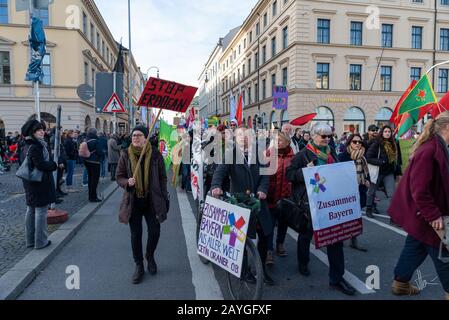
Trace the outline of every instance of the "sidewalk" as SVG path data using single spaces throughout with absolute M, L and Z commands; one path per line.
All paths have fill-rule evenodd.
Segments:
M 19 297 L 19 299 L 64 299 L 68 300 L 77 299 L 195 299 L 195 291 L 192 284 L 192 279 L 187 250 L 181 224 L 181 215 L 177 201 L 176 192 L 171 191 L 171 207 L 167 220 L 161 226 L 161 236 L 156 253 L 156 261 L 158 265 L 158 272 L 157 276 L 152 276 L 146 271 L 144 280 L 141 284 L 135 285 L 130 282 L 135 266 L 132 256 L 129 227 L 118 222 L 118 209 L 123 190 L 117 189 L 112 195 L 90 219 L 77 234 Z M 66 279 L 71 275 L 66 273 L 67 266 L 78 266 L 80 274 L 80 290 L 67 290 L 66 285 Z M 144 222 L 144 235 L 146 229 Z

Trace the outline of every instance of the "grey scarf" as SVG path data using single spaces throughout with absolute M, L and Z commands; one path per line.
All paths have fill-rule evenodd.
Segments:
M 43 139 L 38 139 L 39 143 L 43 146 L 43 157 L 45 161 L 49 161 L 50 160 L 50 156 L 48 150 L 48 146 L 45 140 Z

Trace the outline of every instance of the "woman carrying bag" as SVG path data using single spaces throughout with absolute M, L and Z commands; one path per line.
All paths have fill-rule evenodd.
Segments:
M 41 123 L 36 120 L 29 120 L 22 128 L 22 134 L 26 139 L 26 157 L 28 157 L 28 162 L 30 170 L 36 169 L 42 171 L 42 178 L 40 182 L 23 180 L 23 185 L 25 190 L 27 207 L 26 218 L 26 246 L 30 248 L 41 249 L 50 245 L 52 241 L 48 241 L 47 216 L 48 205 L 56 201 L 56 190 L 52 172 L 57 170 L 57 164 L 51 160 L 47 144 L 44 140 L 45 132 L 45 128 Z
M 370 218 L 374 218 L 373 209 L 375 194 L 379 186 L 383 183 L 387 197 L 387 198 L 391 199 L 395 190 L 395 181 L 396 177 L 401 175 L 401 167 L 402 163 L 399 145 L 394 139 L 392 129 L 388 126 L 384 126 L 381 130 L 375 141 L 371 144 L 366 154 L 366 158 L 370 168 L 369 172 L 371 181 L 367 196 L 367 201 L 366 216 Z
M 120 206 L 119 221 L 130 225 L 132 250 L 136 268 L 132 280 L 135 285 L 142 281 L 144 274 L 142 239 L 142 219 L 145 218 L 148 228 L 148 238 L 145 256 L 148 262 L 148 270 L 151 275 L 157 274 L 157 266 L 154 258 L 154 254 L 160 237 L 160 223 L 166 220 L 168 208 L 167 178 L 162 155 L 157 148 L 152 147 L 150 143 L 146 143 L 146 138 L 148 135 L 148 128 L 141 126 L 137 126 L 132 132 L 132 142 L 126 151 L 121 153 L 117 169 L 117 184 L 125 190 Z M 140 165 L 137 169 L 137 165 L 142 152 L 145 152 Z M 137 173 L 133 179 L 133 172 Z
M 365 148 L 362 136 L 357 133 L 349 136 L 348 140 L 346 142 L 345 147 L 345 151 L 338 155 L 339 162 L 354 161 L 356 166 L 357 180 L 359 185 L 360 201 L 361 208 L 366 207 L 367 197 L 367 191 L 370 184 L 369 179 L 368 166 L 366 158 L 364 157 L 365 153 Z M 358 245 L 357 237 L 352 237 L 350 247 L 365 252 L 367 251 L 367 249 Z

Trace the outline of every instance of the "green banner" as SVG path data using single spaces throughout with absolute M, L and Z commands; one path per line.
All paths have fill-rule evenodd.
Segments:
M 172 159 L 171 160 L 172 151 L 177 142 L 177 136 L 176 127 L 169 125 L 168 123 L 161 119 L 160 122 L 159 145 L 159 150 L 163 156 L 166 170 L 167 171 L 169 170 Z

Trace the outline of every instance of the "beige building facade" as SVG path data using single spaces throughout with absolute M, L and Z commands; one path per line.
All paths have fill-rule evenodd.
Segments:
M 437 0 L 437 8 L 434 0 L 370 0 L 259 0 L 233 39 L 220 58 L 220 69 L 222 120 L 229 121 L 229 98 L 242 92 L 245 100 L 244 116 L 246 124 L 269 128 L 273 125 L 277 127 L 301 115 L 313 112 L 319 113 L 316 120 L 330 123 L 339 135 L 345 131 L 365 132 L 370 124 L 387 124 L 397 101 L 413 79 L 418 79 L 434 64 L 449 60 L 449 4 Z M 448 65 L 442 65 L 428 74 L 439 98 L 448 90 Z M 272 110 L 272 89 L 274 85 L 287 85 L 289 93 L 289 105 L 286 111 Z
M 79 98 L 76 91 L 78 86 L 85 83 L 94 86 L 95 74 L 99 72 L 111 72 L 115 64 L 118 53 L 118 44 L 113 37 L 93 0 L 59 0 L 52 3 L 47 9 L 36 13 L 43 19 L 47 42 L 47 54 L 44 60 L 43 68 L 45 76 L 40 88 L 40 101 L 41 118 L 54 123 L 58 105 L 62 106 L 62 123 L 63 128 L 84 130 L 89 127 L 94 127 L 109 134 L 113 129 L 113 115 L 95 112 L 94 98 L 86 102 Z M 29 11 L 16 12 L 15 1 L 7 0 L 7 17 L 0 17 L 0 55 L 1 59 L 0 70 L 0 125 L 2 131 L 20 131 L 20 128 L 27 119 L 35 115 L 34 90 L 31 83 L 24 80 L 29 61 L 30 49 L 28 44 L 29 26 Z M 137 102 L 144 84 L 144 78 L 132 56 L 133 102 Z M 118 115 L 118 127 L 122 132 L 128 128 L 128 113 Z M 128 104 L 128 55 L 125 55 L 125 109 Z M 139 117 L 138 111 L 135 118 Z

